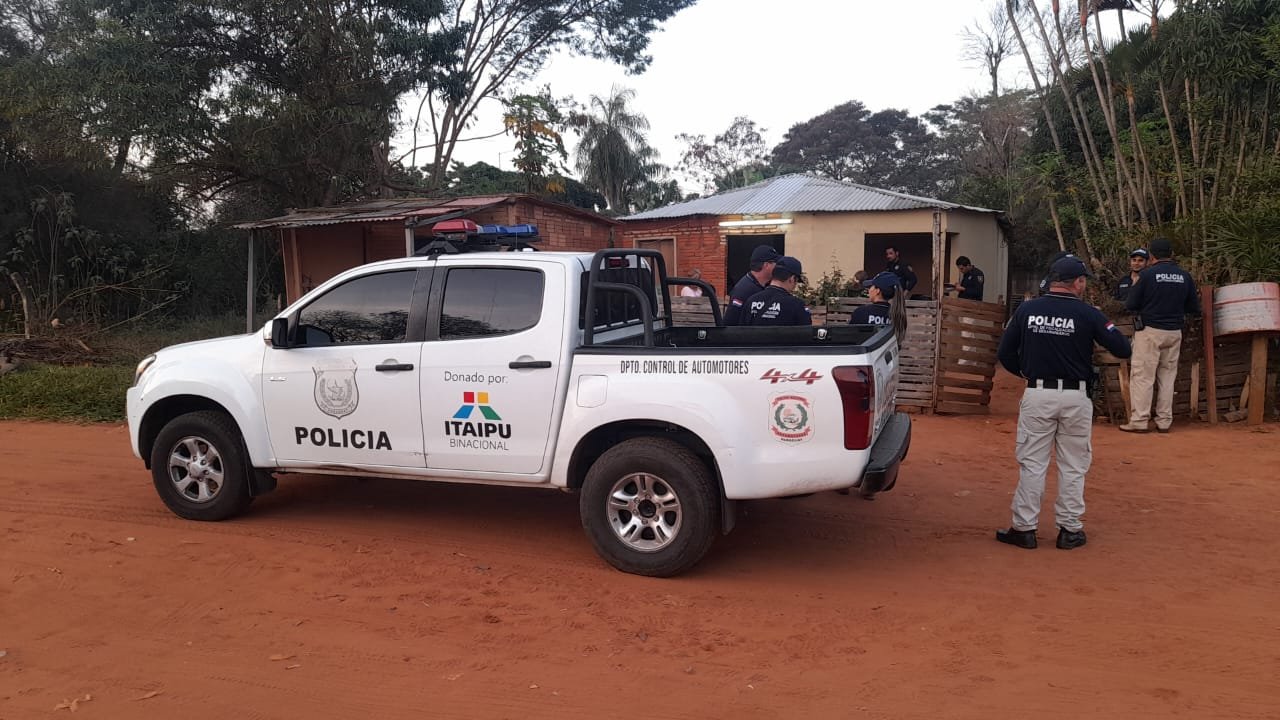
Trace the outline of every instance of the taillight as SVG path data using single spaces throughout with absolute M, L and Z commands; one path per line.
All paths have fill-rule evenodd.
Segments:
M 855 450 L 867 449 L 871 444 L 874 428 L 875 402 L 875 378 L 873 368 L 869 366 L 841 366 L 833 369 L 832 375 L 837 385 L 842 401 L 844 428 L 844 442 L 846 449 Z

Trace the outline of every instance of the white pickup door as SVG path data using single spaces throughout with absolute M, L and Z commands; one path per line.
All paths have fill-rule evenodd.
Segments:
M 511 480 L 537 482 L 545 475 L 550 453 L 548 447 L 566 362 L 565 340 L 566 312 L 577 315 L 577 308 L 566 309 L 566 269 L 562 263 L 530 261 L 527 256 L 509 265 L 490 259 L 471 265 L 464 260 L 441 263 L 436 269 L 431 296 L 431 308 L 440 308 L 438 340 L 427 341 L 422 348 L 421 409 L 428 468 L 432 470 L 514 474 Z
M 423 343 L 409 341 L 407 324 L 418 271 L 413 268 L 359 276 L 338 284 L 309 301 L 298 313 L 297 335 L 303 347 L 266 348 L 262 371 L 262 400 L 274 453 L 281 466 L 349 465 L 419 469 L 424 467 L 422 423 L 417 404 L 420 370 L 416 367 Z

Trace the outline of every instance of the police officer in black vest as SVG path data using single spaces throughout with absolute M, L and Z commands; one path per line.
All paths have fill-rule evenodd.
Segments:
M 1045 296 L 1021 303 L 1002 336 L 997 357 L 1005 369 L 1026 379 L 1027 385 L 1020 405 L 1015 453 L 1020 467 L 1020 479 L 1012 502 L 1012 526 L 995 534 L 998 541 L 1030 550 L 1037 546 L 1036 532 L 1051 450 L 1057 447 L 1058 493 L 1055 511 L 1059 532 L 1055 546 L 1069 550 L 1087 543 L 1082 523 L 1085 477 L 1091 463 L 1092 402 L 1088 393 L 1095 341 L 1120 359 L 1131 355 L 1130 343 L 1100 311 L 1081 300 L 1090 272 L 1078 257 L 1062 257 L 1050 267 L 1050 290 Z
M 746 303 L 749 298 L 765 289 L 770 284 L 775 265 L 780 256 L 775 249 L 767 245 L 760 245 L 753 249 L 750 259 L 749 270 L 735 285 L 730 292 L 728 306 L 722 319 L 725 326 L 745 325 Z
M 983 272 L 978 268 L 974 266 L 968 257 L 962 255 L 957 258 L 955 262 L 958 269 L 962 274 L 960 282 L 956 284 L 959 299 L 983 301 L 985 278 Z
M 888 246 L 885 252 L 887 262 L 886 271 L 891 272 L 899 277 L 901 287 L 909 294 L 917 284 L 918 279 L 912 267 L 901 259 L 900 253 L 896 247 Z
M 1169 433 L 1171 428 L 1174 388 L 1186 315 L 1201 315 L 1201 298 L 1194 278 L 1174 262 L 1171 242 L 1164 238 L 1154 238 L 1150 244 L 1150 251 L 1155 261 L 1141 272 L 1126 299 L 1126 308 L 1136 314 L 1133 359 L 1131 365 L 1131 415 L 1128 423 L 1118 426 L 1124 432 L 1145 433 L 1149 431 L 1153 390 L 1158 385 L 1155 407 L 1155 422 L 1158 433 Z
M 1113 298 L 1122 302 L 1126 300 L 1130 290 L 1137 281 L 1142 270 L 1148 265 L 1149 255 L 1147 249 L 1139 248 L 1132 251 L 1129 256 L 1130 272 L 1122 277 L 1117 284 L 1113 292 Z
M 793 257 L 785 256 L 778 259 L 773 270 L 772 280 L 768 288 L 748 298 L 747 309 L 743 324 L 752 326 L 811 325 L 812 320 L 810 312 L 803 302 L 792 294 L 802 279 L 802 267 L 800 261 Z

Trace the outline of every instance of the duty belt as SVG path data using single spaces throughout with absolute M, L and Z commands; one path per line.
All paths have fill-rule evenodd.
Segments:
M 1027 379 L 1027 388 L 1035 388 L 1071 390 L 1087 390 L 1087 382 L 1083 380 L 1041 379 Z

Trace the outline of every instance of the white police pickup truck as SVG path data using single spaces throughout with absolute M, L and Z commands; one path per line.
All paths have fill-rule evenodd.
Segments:
M 910 444 L 910 417 L 895 411 L 897 348 L 891 330 L 872 326 L 792 327 L 719 327 L 690 327 L 672 326 L 670 288 L 703 282 L 667 276 L 660 253 L 617 249 L 595 253 L 497 252 L 412 257 L 369 264 L 344 272 L 306 294 L 259 333 L 173 346 L 141 360 L 127 399 L 132 450 L 149 468 L 162 501 L 187 520 L 222 520 L 243 512 L 255 496 L 274 490 L 277 474 L 316 473 L 553 488 L 579 492 L 582 524 L 599 554 L 617 569 L 638 574 L 670 577 L 701 560 L 717 535 L 733 528 L 736 501 L 859 489 L 864 494 L 891 489 Z

